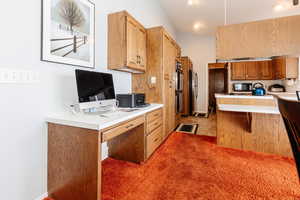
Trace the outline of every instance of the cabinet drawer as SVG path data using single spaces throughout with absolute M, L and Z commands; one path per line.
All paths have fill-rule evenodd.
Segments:
M 145 122 L 144 117 L 144 116 L 137 118 L 122 124 L 121 124 L 118 126 L 109 130 L 103 132 L 103 142 L 105 142 L 124 133 L 128 131 L 137 127 Z
M 162 125 L 162 120 L 159 116 L 159 118 L 157 118 L 153 121 L 152 121 L 147 124 L 147 134 L 149 134 L 157 128 Z
M 158 118 L 162 120 L 162 109 L 160 109 L 155 111 L 154 111 L 148 114 L 147 117 L 147 122 L 148 124 L 152 122 L 153 121 Z
M 154 151 L 158 148 L 162 141 L 162 137 L 163 131 L 162 127 L 160 127 L 157 129 L 149 135 L 147 137 L 147 158 L 151 156 Z

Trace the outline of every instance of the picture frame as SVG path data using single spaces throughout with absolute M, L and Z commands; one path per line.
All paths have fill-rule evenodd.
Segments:
M 41 61 L 77 66 L 95 69 L 95 4 L 88 0 L 42 0 L 42 8 L 41 55 Z

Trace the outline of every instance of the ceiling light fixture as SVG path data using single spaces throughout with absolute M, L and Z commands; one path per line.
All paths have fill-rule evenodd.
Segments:
M 200 5 L 200 0 L 188 0 L 187 4 L 190 6 Z
M 193 25 L 195 31 L 197 31 L 201 29 L 202 28 L 204 28 L 204 24 L 200 22 L 198 22 L 194 23 L 194 27 Z
M 299 0 L 277 0 L 277 2 L 273 7 L 274 10 L 277 11 L 281 11 L 291 9 L 294 7 L 299 5 Z
M 276 5 L 272 8 L 276 11 L 281 11 L 285 9 L 285 5 L 284 7 L 282 4 L 278 4 Z

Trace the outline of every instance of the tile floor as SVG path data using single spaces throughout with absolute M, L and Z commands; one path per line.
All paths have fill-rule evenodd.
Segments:
M 180 123 L 194 124 L 198 124 L 199 126 L 197 131 L 197 135 L 215 136 L 216 136 L 216 129 L 217 125 L 216 124 L 216 116 L 215 114 L 212 114 L 208 117 L 210 118 L 191 117 L 182 117 L 180 121 Z

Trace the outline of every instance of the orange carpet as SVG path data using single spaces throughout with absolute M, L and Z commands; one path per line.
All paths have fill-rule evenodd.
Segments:
M 105 200 L 296 200 L 300 199 L 300 187 L 297 175 L 295 164 L 292 159 L 276 156 L 217 147 L 215 138 L 177 133 L 173 133 L 164 145 L 153 155 L 151 159 L 142 165 L 109 159 L 103 161 L 103 178 L 102 199 Z

